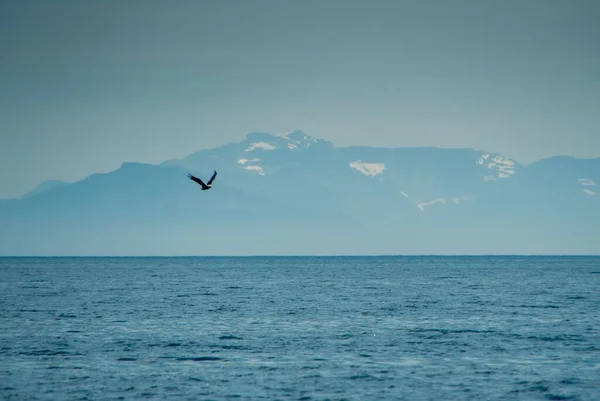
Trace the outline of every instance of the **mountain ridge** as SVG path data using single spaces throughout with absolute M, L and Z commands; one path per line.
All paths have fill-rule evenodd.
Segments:
M 286 138 L 288 135 L 297 138 L 301 135 L 305 135 L 304 131 L 299 130 L 295 130 L 285 134 L 273 134 L 265 132 L 250 132 L 246 134 L 245 139 L 241 142 L 231 142 L 212 148 L 204 149 L 193 152 L 179 159 L 168 159 L 155 164 L 135 161 L 123 161 L 118 168 L 106 172 L 94 173 L 80 180 L 72 182 L 68 182 L 60 180 L 48 180 L 40 183 L 33 189 L 27 192 L 20 197 L 12 198 L 5 198 L 2 200 L 17 199 L 21 199 L 32 196 L 50 189 L 55 186 L 61 185 L 70 184 L 84 180 L 93 175 L 98 174 L 108 174 L 116 171 L 129 165 L 142 164 L 162 166 L 179 165 L 184 161 L 215 151 L 238 146 L 247 141 L 259 142 L 267 140 Z M 311 139 L 329 144 L 333 149 L 351 152 L 359 152 L 365 149 L 388 152 L 401 151 L 458 151 L 479 153 L 483 155 L 501 156 L 500 153 L 465 147 L 457 148 L 451 148 L 432 146 L 393 147 L 353 145 L 347 146 L 333 146 L 332 142 L 316 138 L 309 136 L 305 136 Z M 514 159 L 504 158 L 513 161 L 517 166 L 527 167 L 542 164 L 557 162 L 566 160 L 585 163 L 590 162 L 595 163 L 600 162 L 600 157 L 594 158 L 582 158 L 566 155 L 554 155 L 526 164 L 520 163 Z M 246 160 L 252 163 L 252 158 Z M 360 159 L 354 162 L 362 162 Z
M 0 202 L 0 254 L 78 253 L 121 254 L 134 250 L 170 254 L 209 254 L 216 249 L 226 254 L 277 252 L 281 250 L 334 253 L 353 251 L 368 253 L 438 253 L 442 251 L 464 253 L 499 253 L 557 251 L 580 253 L 599 252 L 600 203 L 595 184 L 600 182 L 600 159 L 580 159 L 560 156 L 525 165 L 496 153 L 464 148 L 413 147 L 407 148 L 335 147 L 332 143 L 296 130 L 286 134 L 248 133 L 243 141 L 194 152 L 180 159 L 171 159 L 158 164 L 126 162 L 113 171 L 93 174 L 79 181 L 54 185 L 18 199 Z M 215 169 L 219 173 L 210 191 L 202 191 L 186 177 L 188 172 L 201 177 L 209 176 Z M 195 243 L 189 238 L 199 238 L 206 242 Z

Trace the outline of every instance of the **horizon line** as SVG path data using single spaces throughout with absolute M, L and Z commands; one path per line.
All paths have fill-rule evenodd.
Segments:
M 17 258 L 298 258 L 309 257 L 313 258 L 360 257 L 369 257 L 373 258 L 384 257 L 600 257 L 600 254 L 532 254 L 525 253 L 521 254 L 333 254 L 329 255 L 307 254 L 282 254 L 284 255 L 270 254 L 242 255 L 138 255 L 0 255 L 0 259 Z

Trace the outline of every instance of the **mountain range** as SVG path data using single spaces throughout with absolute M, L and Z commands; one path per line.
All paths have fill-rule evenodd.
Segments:
M 563 156 L 550 157 L 528 165 L 523 165 L 500 154 L 471 149 L 341 147 L 296 130 L 286 134 L 248 133 L 243 141 L 200 151 L 183 158 L 156 164 L 125 162 L 116 171 L 91 175 L 77 182 L 48 181 L 19 199 L 0 199 L 0 255 L 177 255 L 430 254 L 600 254 L 600 194 L 595 183 L 600 183 L 600 159 L 580 159 Z M 189 172 L 207 181 L 214 169 L 219 173 L 211 190 L 203 191 L 186 176 Z

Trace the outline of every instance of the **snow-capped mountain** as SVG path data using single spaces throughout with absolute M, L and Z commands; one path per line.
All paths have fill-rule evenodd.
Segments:
M 79 182 L 42 185 L 20 200 L 0 201 L 0 254 L 261 254 L 445 253 L 598 253 L 600 249 L 600 194 L 596 186 L 600 181 L 600 159 L 550 158 L 525 166 L 500 154 L 469 149 L 336 147 L 330 142 L 294 131 L 286 134 L 249 133 L 243 141 L 197 152 L 182 159 L 166 161 L 158 165 L 125 162 L 118 170 L 105 174 L 94 174 Z M 185 176 L 189 172 L 207 180 L 215 169 L 219 172 L 213 189 L 203 192 Z

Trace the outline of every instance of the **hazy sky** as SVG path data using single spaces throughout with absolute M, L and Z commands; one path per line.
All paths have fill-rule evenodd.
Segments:
M 158 162 L 243 138 L 248 131 L 285 132 L 296 128 L 339 145 L 472 147 L 500 153 L 526 163 L 554 154 L 600 157 L 600 0 L 475 0 L 405 1 L 345 0 L 81 1 L 0 1 L 0 197 L 18 196 L 46 179 L 78 180 L 94 172 L 112 171 L 124 161 Z

